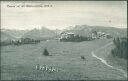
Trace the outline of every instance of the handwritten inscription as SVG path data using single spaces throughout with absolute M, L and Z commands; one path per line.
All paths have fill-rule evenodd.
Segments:
M 57 72 L 61 70 L 63 69 L 61 69 L 56 67 L 48 66 L 45 65 L 41 66 L 38 64 L 36 66 L 36 70 L 41 70 L 39 71 L 43 70 L 41 71 L 53 72 Z
M 53 7 L 53 5 L 49 4 L 43 4 L 45 5 L 41 4 L 38 4 L 34 5 L 30 4 L 27 4 L 23 5 L 7 5 L 8 8 L 17 8 L 30 7 Z

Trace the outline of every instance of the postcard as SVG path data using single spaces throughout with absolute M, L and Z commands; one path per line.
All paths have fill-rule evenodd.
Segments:
M 127 80 L 127 60 L 128 54 L 127 47 L 128 43 L 127 32 L 127 1 L 1 1 L 1 29 L 0 27 L 1 35 L 0 47 L 1 49 L 1 80 L 58 80 L 56 81 L 63 80 L 101 80 Z

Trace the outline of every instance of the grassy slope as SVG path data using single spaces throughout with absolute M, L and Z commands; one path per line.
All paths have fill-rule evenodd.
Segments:
M 83 42 L 79 43 L 63 42 L 56 41 L 52 40 L 54 41 L 42 42 L 40 44 L 34 45 L 35 44 L 31 45 L 11 46 L 8 46 L 2 47 L 1 54 L 1 66 L 2 74 L 1 78 L 4 80 L 90 80 L 117 80 L 124 79 L 122 75 L 116 71 L 108 67 L 107 67 L 98 60 L 92 57 L 91 55 L 91 51 L 96 49 L 108 43 L 111 40 L 103 40 L 99 41 L 99 40 Z M 40 64 L 42 66 L 46 65 L 49 66 L 53 66 L 58 69 L 60 69 L 59 72 L 55 72 L 39 71 L 35 69 L 36 64 Z M 42 55 L 43 50 L 46 46 L 49 52 L 52 56 L 46 57 Z M 80 58 L 81 55 L 84 55 L 87 59 L 88 60 L 86 63 L 81 59 Z
M 111 54 L 111 49 L 115 48 L 114 44 L 110 45 L 103 49 L 97 51 L 96 54 L 97 56 L 102 58 L 106 60 L 108 63 L 109 64 L 115 67 L 125 70 L 127 73 L 127 61 L 124 59 L 119 58 L 117 57 L 113 57 Z

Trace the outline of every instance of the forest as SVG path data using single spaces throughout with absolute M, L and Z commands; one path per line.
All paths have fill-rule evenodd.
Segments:
M 114 38 L 113 42 L 115 46 L 115 48 L 111 50 L 112 55 L 115 57 L 117 57 L 122 58 L 127 60 L 128 58 L 127 49 L 128 41 L 127 43 L 128 38 L 124 37 L 122 38 L 116 37 L 118 38 Z

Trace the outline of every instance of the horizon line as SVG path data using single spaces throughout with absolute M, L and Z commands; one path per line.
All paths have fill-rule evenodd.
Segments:
M 25 28 L 21 29 L 23 28 L 4 28 L 0 27 L 0 30 L 6 29 L 13 30 L 28 30 L 39 29 L 46 28 L 50 30 L 64 30 L 70 28 L 68 27 L 73 27 L 74 28 L 76 26 L 82 26 L 86 25 L 84 26 L 95 27 L 100 27 L 111 28 L 115 28 L 124 29 L 128 27 L 121 27 L 117 26 L 119 27 L 115 26 L 117 27 L 111 26 L 106 26 L 94 25 L 93 26 L 84 24 L 82 25 L 78 25 L 70 26 L 60 29 L 59 28 L 51 29 L 46 26 L 35 27 L 30 29 Z

